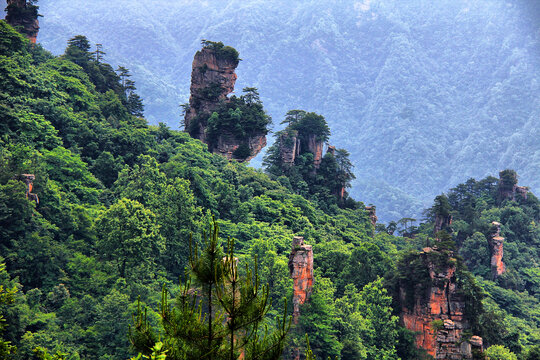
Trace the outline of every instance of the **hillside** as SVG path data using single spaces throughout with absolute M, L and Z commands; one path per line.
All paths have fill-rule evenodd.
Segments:
M 209 151 L 207 145 L 184 132 L 170 129 L 165 124 L 149 125 L 140 113 L 139 99 L 126 69 L 113 67 L 94 55 L 85 36 L 70 37 L 63 55 L 55 57 L 16 32 L 4 21 L 0 21 L 0 108 L 2 136 L 0 150 L 0 358 L 13 360 L 126 359 L 135 354 L 178 360 L 187 358 L 238 359 L 242 352 L 246 359 L 290 359 L 311 351 L 319 358 L 366 359 L 486 359 L 502 352 L 512 359 L 534 360 L 540 350 L 538 334 L 539 292 L 538 253 L 540 238 L 540 201 L 526 187 L 518 186 L 517 174 L 511 169 L 479 181 L 471 179 L 437 198 L 426 214 L 427 222 L 415 226 L 410 218 L 393 224 L 377 224 L 376 210 L 350 198 L 345 190 L 352 179 L 347 149 L 332 147 L 323 156 L 322 145 L 332 131 L 321 114 L 296 110 L 270 156 L 270 174 Z M 253 89 L 237 101 L 245 111 L 213 112 L 207 123 L 229 132 L 234 125 L 253 123 L 252 115 L 265 112 Z M 223 44 L 206 42 L 201 51 L 228 57 L 239 53 Z M 200 91 L 215 88 L 211 83 L 200 86 Z M 255 128 L 265 132 L 266 120 Z M 226 113 L 240 120 L 231 123 Z
M 257 86 L 270 114 L 277 124 L 289 109 L 304 109 L 325 115 L 332 130 L 331 141 L 349 149 L 354 164 L 356 177 L 351 195 L 377 205 L 380 218 L 386 221 L 407 216 L 419 217 L 419 209 L 427 206 L 434 196 L 471 177 L 481 178 L 505 168 L 513 168 L 534 191 L 539 192 L 540 153 L 539 136 L 540 82 L 539 6 L 533 1 L 406 1 L 391 0 L 334 2 L 320 1 L 301 2 L 240 0 L 195 2 L 191 1 L 92 1 L 42 0 L 40 11 L 44 16 L 39 41 L 56 54 L 63 52 L 64 40 L 80 33 L 87 35 L 92 43 L 103 43 L 106 59 L 114 65 L 129 64 L 146 106 L 146 116 L 152 124 L 162 120 L 174 129 L 179 126 L 181 109 L 177 106 L 188 101 L 190 66 L 201 39 L 220 40 L 237 48 L 245 59 L 238 67 L 239 87 Z

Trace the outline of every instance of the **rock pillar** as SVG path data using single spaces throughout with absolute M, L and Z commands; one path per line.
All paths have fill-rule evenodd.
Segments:
M 311 294 L 314 279 L 313 274 L 313 253 L 311 245 L 305 245 L 303 237 L 294 236 L 288 264 L 291 278 L 294 280 L 293 305 L 293 322 L 297 325 L 300 315 L 300 306 L 308 300 Z
M 491 225 L 492 225 L 491 232 L 489 239 L 489 243 L 491 254 L 491 265 L 492 277 L 495 278 L 501 275 L 505 272 L 506 268 L 503 259 L 503 249 L 504 237 L 500 237 L 500 228 L 501 224 L 497 222 L 492 222 Z

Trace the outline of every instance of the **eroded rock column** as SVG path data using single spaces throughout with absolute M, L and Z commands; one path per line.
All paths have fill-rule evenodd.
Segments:
M 505 272 L 506 268 L 503 259 L 503 249 L 504 237 L 500 236 L 500 228 L 501 224 L 497 222 L 491 222 L 492 228 L 491 236 L 489 238 L 489 243 L 491 254 L 491 265 L 492 277 L 495 278 L 501 275 Z
M 308 300 L 311 294 L 314 279 L 313 274 L 313 253 L 312 246 L 304 244 L 304 237 L 295 236 L 293 239 L 291 252 L 289 258 L 289 269 L 291 278 L 294 280 L 293 305 L 293 322 L 297 325 L 300 315 L 300 306 Z

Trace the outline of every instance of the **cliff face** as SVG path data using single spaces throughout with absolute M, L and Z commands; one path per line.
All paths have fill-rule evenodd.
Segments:
M 498 191 L 500 200 L 517 200 L 515 195 L 518 195 L 526 201 L 529 189 L 526 187 L 517 185 L 518 180 L 515 171 L 509 170 L 504 170 L 499 173 L 499 186 Z
M 440 231 L 443 230 L 448 229 L 447 233 L 453 233 L 450 229 L 453 219 L 452 215 L 444 215 L 436 214 L 435 218 L 434 231 L 435 234 Z
M 288 166 L 293 166 L 295 160 L 299 153 L 300 149 L 300 141 L 298 138 L 298 131 L 293 130 L 288 133 L 285 132 L 280 134 L 279 138 L 280 146 L 280 155 L 282 162 Z
M 416 345 L 425 350 L 436 359 L 472 359 L 472 348 L 477 347 L 480 338 L 476 336 L 474 344 L 462 338 L 463 332 L 468 329 L 468 325 L 464 318 L 465 302 L 463 296 L 460 294 L 456 280 L 456 262 L 451 258 L 443 265 L 435 259 L 445 255 L 435 249 L 427 247 L 419 255 L 429 275 L 429 286 L 421 290 L 419 284 L 415 285 L 414 301 L 407 303 L 407 289 L 404 285 L 400 286 L 401 314 L 401 320 L 406 328 L 417 333 L 416 338 Z
M 501 275 L 505 272 L 506 267 L 503 261 L 503 249 L 504 237 L 500 237 L 500 228 L 501 224 L 497 222 L 492 222 L 492 232 L 488 240 L 490 248 L 491 254 L 491 265 L 492 277 L 495 278 Z
M 311 294 L 314 279 L 313 274 L 313 253 L 311 245 L 305 245 L 303 237 L 294 236 L 288 264 L 291 278 L 294 280 L 293 307 L 293 322 L 297 325 L 300 314 L 300 306 L 306 302 Z
M 191 136 L 208 144 L 211 152 L 220 154 L 230 159 L 248 161 L 257 155 L 266 145 L 266 133 L 253 134 L 246 139 L 239 139 L 232 133 L 225 131 L 221 132 L 216 140 L 210 144 L 207 134 L 208 117 L 221 106 L 229 101 L 228 95 L 233 92 L 237 77 L 235 70 L 238 65 L 238 60 L 234 60 L 228 57 L 220 56 L 214 49 L 204 48 L 195 54 L 192 66 L 192 73 L 190 91 L 189 108 L 185 116 L 185 128 Z M 240 149 L 242 154 L 239 154 Z
M 366 206 L 365 209 L 368 212 L 371 223 L 373 226 L 375 228 L 378 218 L 376 214 L 376 210 L 375 206 Z
M 322 159 L 322 157 L 324 142 L 320 140 L 318 140 L 316 135 L 311 135 L 308 137 L 307 148 L 309 152 L 310 152 L 314 155 L 314 159 L 313 161 L 315 169 L 319 169 Z
M 27 0 L 7 0 L 7 10 L 6 21 L 12 26 L 17 29 L 29 39 L 31 43 L 35 44 L 37 41 L 37 36 L 40 28 L 38 19 L 37 7 L 31 4 L 27 4 Z

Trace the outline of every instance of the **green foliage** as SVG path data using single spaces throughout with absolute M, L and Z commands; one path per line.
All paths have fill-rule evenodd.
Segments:
M 262 329 L 263 319 L 270 308 L 268 300 L 268 286 L 260 284 L 257 265 L 252 271 L 246 263 L 245 270 L 241 275 L 237 257 L 234 253 L 234 240 L 228 240 L 228 248 L 225 253 L 218 238 L 218 226 L 215 221 L 201 251 L 196 246 L 191 249 L 189 272 L 186 284 L 180 286 L 181 292 L 177 297 L 175 307 L 171 306 L 168 299 L 168 291 L 163 288 L 160 314 L 163 331 L 164 351 L 170 359 L 202 358 L 215 359 L 237 359 L 241 351 L 248 359 L 279 359 L 290 324 L 285 313 L 281 319 L 277 319 L 276 327 L 270 332 L 268 328 Z M 136 349 L 149 355 L 156 348 L 150 348 L 154 341 L 156 332 L 150 327 L 142 310 L 138 308 L 131 340 Z M 191 276 L 199 287 L 191 286 Z
M 133 276 L 133 272 L 143 268 L 145 272 L 152 271 L 154 265 L 154 259 L 158 257 L 163 250 L 163 239 L 160 234 L 155 214 L 136 201 L 123 198 L 114 204 L 97 219 L 96 226 L 99 239 L 97 246 L 98 253 L 105 259 L 114 262 L 120 277 Z
M 485 354 L 489 360 L 517 360 L 517 356 L 509 350 L 503 346 L 499 345 L 493 345 L 486 349 Z
M 238 63 L 241 59 L 239 58 L 239 54 L 237 50 L 230 46 L 226 46 L 221 42 L 215 42 L 203 39 L 201 42 L 204 48 L 210 49 L 214 51 L 218 59 L 224 59 L 233 62 Z
M 212 114 L 200 115 L 202 117 L 193 122 L 192 126 L 195 127 L 197 123 L 202 122 L 208 125 L 206 130 L 209 145 L 211 149 L 216 146 L 220 136 L 232 136 L 241 142 L 241 146 L 247 147 L 247 142 L 249 138 L 255 135 L 265 135 L 269 132 L 268 127 L 271 123 L 271 118 L 266 114 L 256 88 L 244 88 L 242 96 L 238 97 L 234 95 L 220 105 Z M 204 96 L 211 98 L 215 97 L 220 94 L 222 90 L 218 85 L 206 89 Z M 244 149 L 240 155 L 246 155 L 241 158 L 249 156 Z M 189 132 L 193 133 L 194 129 Z
M 453 215 L 452 234 L 446 234 L 447 240 L 455 240 L 460 255 L 470 271 L 479 278 L 475 281 L 463 271 L 462 276 L 470 286 L 462 288 L 471 301 L 468 316 L 475 331 L 483 337 L 485 342 L 490 345 L 504 345 L 518 355 L 524 347 L 537 343 L 538 325 L 534 319 L 540 308 L 535 285 L 538 277 L 537 263 L 540 240 L 538 224 L 540 217 L 540 203 L 534 195 L 529 193 L 526 200 L 520 196 L 515 196 L 515 201 L 508 200 L 502 201 L 501 194 L 513 192 L 517 182 L 517 173 L 513 170 L 500 171 L 500 181 L 492 176 L 479 181 L 472 179 L 451 189 L 447 195 L 438 196 L 434 204 L 427 213 L 429 221 L 433 221 L 438 208 L 440 213 Z M 501 223 L 501 236 L 505 238 L 503 261 L 507 270 L 493 282 L 493 277 L 490 264 L 491 252 L 488 240 L 493 236 L 495 229 L 491 223 L 495 221 Z M 480 286 L 485 290 L 484 300 L 476 295 Z M 425 234 L 433 224 L 429 223 L 420 226 Z M 442 201 L 446 196 L 449 201 Z
M 343 208 L 355 208 L 359 205 L 349 197 L 345 189 L 351 187 L 351 183 L 355 178 L 348 151 L 334 148 L 332 152 L 328 151 L 322 158 L 318 169 L 315 168 L 313 146 L 320 146 L 320 152 L 324 142 L 328 141 L 330 134 L 330 130 L 323 116 L 312 112 L 306 112 L 302 110 L 290 110 L 282 123 L 289 124 L 284 130 L 277 132 L 275 136 L 276 140 L 268 150 L 263 160 L 263 164 L 267 173 L 276 177 L 286 177 L 293 190 L 298 193 L 315 201 L 328 212 L 333 212 L 337 204 Z M 282 155 L 284 151 L 292 152 L 290 156 L 294 156 L 294 164 L 285 163 Z M 292 154 L 293 149 L 296 153 Z

